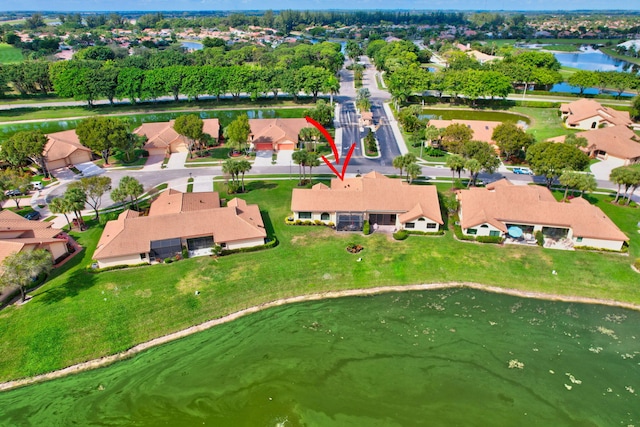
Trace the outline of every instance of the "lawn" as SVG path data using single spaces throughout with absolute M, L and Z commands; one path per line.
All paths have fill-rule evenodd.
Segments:
M 505 247 L 456 241 L 450 232 L 440 237 L 412 236 L 404 241 L 394 241 L 387 236 L 338 233 L 328 228 L 315 226 L 286 226 L 283 219 L 288 215 L 294 181 L 247 181 L 248 192 L 240 197 L 260 205 L 268 234 L 278 236 L 278 247 L 259 252 L 236 254 L 217 259 L 204 257 L 172 263 L 93 274 L 86 271 L 102 228 L 94 223 L 89 230 L 75 235 L 87 249 L 54 274 L 44 286 L 32 293 L 33 299 L 22 307 L 13 306 L 0 311 L 0 354 L 0 381 L 46 372 L 91 359 L 125 350 L 138 343 L 252 306 L 284 297 L 327 291 L 388 285 L 442 282 L 475 282 L 515 289 L 610 299 L 640 304 L 639 277 L 630 267 L 632 260 L 640 254 L 640 236 L 635 230 L 638 210 L 614 206 L 601 200 L 602 207 L 631 237 L 631 257 L 618 254 L 556 251 L 533 247 Z M 364 245 L 361 263 L 344 249 L 350 242 Z M 233 198 L 221 191 L 221 198 Z M 442 190 L 448 189 L 450 184 L 442 184 Z M 219 191 L 225 184 L 216 184 Z
M 0 64 L 5 64 L 18 63 L 23 61 L 23 56 L 21 50 L 10 45 L 6 43 L 0 43 Z

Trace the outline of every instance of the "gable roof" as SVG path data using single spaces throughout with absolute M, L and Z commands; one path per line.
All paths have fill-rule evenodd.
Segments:
M 69 130 L 65 131 L 52 133 L 47 135 L 48 139 L 43 150 L 43 154 L 48 162 L 67 158 L 77 150 L 85 151 L 91 153 L 91 150 L 81 144 L 75 130 Z
M 37 245 L 57 242 L 61 240 L 54 237 L 61 233 L 61 230 L 52 227 L 52 223 L 40 221 L 31 221 L 7 209 L 0 211 L 0 263 L 9 255 L 20 251 L 27 245 Z
M 148 137 L 145 145 L 145 149 L 163 148 L 167 149 L 173 142 L 182 141 L 183 137 L 174 130 L 175 119 L 168 122 L 158 122 L 144 123 L 132 132 L 135 134 Z M 220 126 L 218 118 L 203 119 L 203 132 L 215 138 L 219 137 Z
M 615 110 L 611 108 L 603 106 L 595 100 L 584 98 L 567 104 L 562 104 L 560 108 L 562 113 L 568 115 L 566 122 L 569 125 L 575 125 L 584 120 L 593 117 L 598 116 L 604 121 L 614 125 L 631 126 L 632 122 L 630 118 L 629 112 Z
M 461 213 L 461 227 L 465 229 L 474 227 L 486 223 L 490 224 L 503 232 L 507 231 L 507 223 L 542 225 L 553 227 L 571 228 L 575 236 L 606 240 L 625 241 L 629 238 L 597 207 L 580 198 L 572 199 L 570 203 L 558 202 L 546 187 L 536 186 L 515 186 L 507 181 L 491 188 L 473 188 L 458 191 Z
M 183 193 L 174 189 L 170 189 L 162 193 L 158 197 L 151 205 L 149 212 L 149 216 L 161 215 L 173 213 L 219 208 L 220 206 L 220 200 L 217 192 L 207 192 Z
M 330 188 L 324 184 L 316 184 L 310 189 L 293 189 L 291 208 L 296 212 L 306 211 L 317 212 L 395 212 L 402 215 L 401 221 L 405 222 L 424 216 L 443 225 L 436 187 L 411 185 L 399 179 L 392 179 L 374 171 L 361 177 L 351 178 L 346 178 L 342 181 L 336 178 L 332 180 Z
M 272 119 L 250 119 L 249 123 L 251 131 L 252 143 L 256 144 L 265 143 L 277 144 L 286 141 L 297 142 L 301 129 L 312 126 L 303 118 L 274 118 Z
M 173 189 L 173 193 L 152 203 L 149 216 L 141 216 L 131 211 L 124 211 L 116 220 L 107 222 L 93 257 L 97 260 L 149 252 L 152 241 L 176 238 L 186 238 L 204 236 L 213 236 L 216 242 L 223 243 L 267 237 L 258 205 L 248 205 L 245 201 L 238 199 L 231 200 L 226 207 L 211 207 L 212 200 L 219 200 L 217 193 L 190 193 L 202 195 L 198 197 L 183 197 L 181 202 L 169 203 L 178 199 L 181 193 Z M 199 203 L 203 199 L 208 206 L 201 209 L 193 207 Z M 154 204 L 159 200 L 162 207 L 154 210 Z M 179 212 L 175 210 L 176 205 L 183 206 Z
M 623 159 L 631 159 L 640 158 L 640 142 L 637 141 L 637 135 L 631 130 L 624 126 L 612 126 L 591 130 L 578 133 L 577 136 L 587 138 L 588 144 L 583 150 L 589 152 L 597 150 L 603 151 L 610 155 Z

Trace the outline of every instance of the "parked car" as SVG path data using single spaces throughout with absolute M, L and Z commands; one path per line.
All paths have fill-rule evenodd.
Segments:
M 36 211 L 32 211 L 25 215 L 25 218 L 29 220 L 39 220 L 41 217 L 40 213 Z
M 517 167 L 512 169 L 512 172 L 516 174 L 533 175 L 533 173 L 529 168 L 523 167 Z
M 44 186 L 43 182 L 39 181 L 34 181 L 36 182 L 32 182 L 31 184 L 34 190 L 41 190 L 45 187 Z
M 14 190 L 7 190 L 5 193 L 5 195 L 11 197 L 23 195 L 21 191 L 17 189 L 12 189 Z

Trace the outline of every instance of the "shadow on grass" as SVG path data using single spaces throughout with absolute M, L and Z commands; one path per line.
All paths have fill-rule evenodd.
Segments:
M 76 268 L 67 278 L 64 282 L 57 286 L 49 288 L 35 295 L 34 294 L 34 299 L 46 304 L 52 304 L 64 300 L 65 298 L 77 296 L 81 291 L 91 288 L 96 282 L 96 275 L 87 272 L 84 268 Z
M 261 210 L 260 212 L 262 217 L 265 228 L 266 234 L 267 232 L 267 237 L 271 238 L 275 238 L 275 232 L 272 221 L 270 217 L 269 212 L 265 210 Z
M 256 190 L 262 190 L 273 189 L 277 187 L 277 183 L 271 183 L 260 181 L 251 181 L 249 182 L 245 182 L 245 192 L 248 192 Z

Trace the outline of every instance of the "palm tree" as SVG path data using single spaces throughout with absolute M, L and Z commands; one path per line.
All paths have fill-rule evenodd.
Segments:
M 302 185 L 306 178 L 304 172 L 305 172 L 305 168 L 307 164 L 307 152 L 303 150 L 297 150 L 292 155 L 292 159 L 295 163 L 299 165 L 299 171 L 300 169 L 299 176 L 300 178 L 299 185 Z
M 63 214 L 68 223 L 69 231 L 72 227 L 67 214 L 71 212 L 72 210 L 69 205 L 68 201 L 63 197 L 56 197 L 49 202 L 49 208 L 52 213 L 57 214 Z
M 472 185 L 475 186 L 477 176 L 482 169 L 482 166 L 478 160 L 472 158 L 466 161 L 465 168 L 469 171 L 470 175 L 470 180 L 468 184 L 468 187 Z
M 309 167 L 309 173 L 310 179 L 311 181 L 312 169 L 314 167 L 318 167 L 320 164 L 320 159 L 318 158 L 318 154 L 314 152 L 308 152 L 307 155 L 307 163 Z
M 238 167 L 240 162 L 230 159 L 228 159 L 223 163 L 222 170 L 225 174 L 231 175 L 232 185 L 233 187 L 237 188 L 238 184 L 237 181 L 237 177 L 239 173 L 239 169 Z
M 2 262 L 3 274 L 0 280 L 5 285 L 15 285 L 19 287 L 21 294 L 21 300 L 25 302 L 27 288 L 40 274 L 49 272 L 53 264 L 52 254 L 44 249 L 35 249 L 35 250 L 15 252 L 6 257 Z
M 331 76 L 326 82 L 323 90 L 326 92 L 329 92 L 330 96 L 330 105 L 333 106 L 333 96 L 338 94 L 340 90 L 340 84 L 339 79 L 335 76 Z
M 422 170 L 420 166 L 416 163 L 412 163 L 408 165 L 407 164 L 406 169 L 409 184 L 411 184 L 415 178 L 416 178 L 421 174 Z
M 405 164 L 403 158 L 403 156 L 398 156 L 394 158 L 392 162 L 393 167 L 399 169 L 399 175 L 402 177 L 404 169 Z
M 245 173 L 251 170 L 252 166 L 250 162 L 246 160 L 241 160 L 235 163 L 237 163 L 237 173 L 241 173 L 242 175 L 242 191 L 244 194 L 245 190 L 244 179 Z
M 457 173 L 460 180 L 460 175 L 463 170 L 464 172 L 465 164 L 465 160 L 462 156 L 455 154 L 451 154 L 446 160 L 446 166 L 450 168 L 452 172 L 452 180 L 455 179 L 455 173 Z

